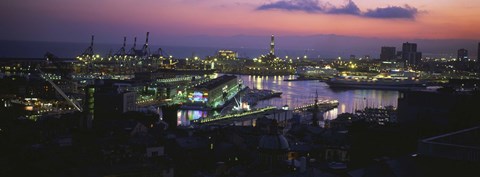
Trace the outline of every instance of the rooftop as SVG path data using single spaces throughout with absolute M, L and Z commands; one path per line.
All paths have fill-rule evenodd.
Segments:
M 426 156 L 456 160 L 469 161 L 476 162 L 480 162 L 480 142 L 478 141 L 480 138 L 480 126 L 475 127 L 458 131 L 429 138 L 422 140 L 419 144 L 419 153 Z
M 224 75 L 212 80 L 210 80 L 210 81 L 197 86 L 194 88 L 199 89 L 204 88 L 209 89 L 209 90 L 217 87 L 224 83 L 229 81 L 233 79 L 237 79 L 237 76 L 233 75 Z
M 458 131 L 429 138 L 423 140 L 422 142 L 429 143 L 448 145 L 448 146 L 467 147 L 474 148 L 480 150 L 480 138 L 480 126 L 476 126 L 478 127 L 475 127 Z

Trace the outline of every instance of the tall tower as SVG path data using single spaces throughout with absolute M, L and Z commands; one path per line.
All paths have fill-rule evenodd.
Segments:
M 272 33 L 271 37 L 270 50 L 270 55 L 274 55 L 275 46 L 274 41 L 274 36 Z

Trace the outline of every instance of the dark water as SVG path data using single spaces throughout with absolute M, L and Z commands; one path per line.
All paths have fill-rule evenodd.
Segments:
M 285 105 L 289 105 L 291 108 L 314 102 L 316 93 L 317 91 L 319 100 L 330 100 L 334 99 L 339 101 L 339 107 L 323 114 L 325 119 L 335 119 L 339 113 L 352 112 L 356 109 L 363 109 L 368 105 L 369 107 L 388 106 L 397 106 L 397 101 L 399 93 L 398 91 L 381 90 L 333 90 L 329 88 L 327 84 L 317 81 L 284 81 L 284 79 L 292 79 L 296 76 L 259 76 L 241 75 L 240 77 L 244 82 L 245 85 L 251 88 L 264 89 L 268 89 L 283 92 L 281 98 L 275 98 L 268 100 L 261 101 L 254 107 L 265 107 L 271 105 L 279 107 Z M 189 124 L 187 120 L 197 119 L 208 115 L 208 112 L 204 111 L 198 111 L 191 110 L 187 111 L 179 111 L 178 116 L 178 124 L 187 125 Z

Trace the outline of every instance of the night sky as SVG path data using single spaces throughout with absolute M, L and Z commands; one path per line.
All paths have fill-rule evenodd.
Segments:
M 175 41 L 175 45 L 188 45 L 192 42 L 190 36 L 224 37 L 241 36 L 267 36 L 271 34 L 288 37 L 293 40 L 296 36 L 300 37 L 329 34 L 356 37 L 382 39 L 396 39 L 405 41 L 419 39 L 435 40 L 454 39 L 479 40 L 480 36 L 480 1 L 472 0 L 335 0 L 328 1 L 324 0 L 5 0 L 0 7 L 0 25 L 0 40 L 60 41 L 65 42 L 88 42 L 90 35 L 95 34 L 99 43 L 121 43 L 123 36 L 131 37 L 139 35 L 139 40 L 143 42 L 145 32 L 150 30 L 152 39 L 159 44 Z M 263 45 L 266 41 L 258 41 Z

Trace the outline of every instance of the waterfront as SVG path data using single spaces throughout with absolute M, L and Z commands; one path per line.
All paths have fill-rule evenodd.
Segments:
M 336 89 L 332 91 L 327 84 L 315 80 L 297 81 L 283 81 L 286 79 L 295 79 L 296 76 L 292 75 L 288 76 L 263 76 L 239 75 L 245 85 L 251 88 L 262 89 L 267 89 L 282 92 L 281 98 L 274 98 L 257 102 L 259 103 L 253 107 L 258 108 L 270 106 L 275 106 L 280 107 L 285 105 L 289 105 L 289 107 L 295 107 L 314 102 L 316 92 L 318 92 L 318 96 L 320 100 L 325 99 L 334 99 L 339 101 L 339 107 L 327 112 L 323 115 L 325 119 L 335 119 L 339 113 L 352 112 L 356 109 L 363 109 L 368 105 L 369 107 L 388 106 L 397 106 L 397 101 L 399 93 L 398 91 L 386 90 L 342 90 Z M 205 111 L 191 110 L 182 110 L 178 112 L 178 125 L 189 125 L 186 120 L 192 120 L 212 114 Z

